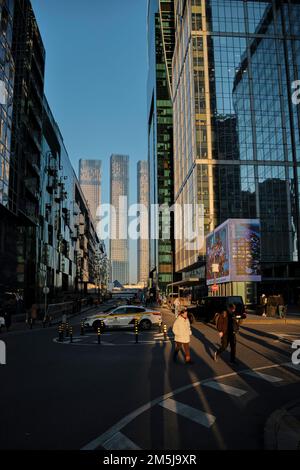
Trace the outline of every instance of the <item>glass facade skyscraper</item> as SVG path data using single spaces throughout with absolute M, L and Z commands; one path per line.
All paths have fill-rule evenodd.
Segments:
M 140 237 L 137 241 L 137 281 L 144 284 L 146 286 L 148 281 L 149 273 L 149 239 L 148 220 L 147 216 L 149 207 L 149 190 L 148 167 L 148 161 L 139 161 L 137 165 L 137 203 L 147 210 L 143 210 L 140 214 L 141 221 L 140 226 Z M 147 218 L 147 223 L 143 220 Z
M 117 280 L 122 284 L 129 284 L 129 245 L 127 233 L 128 219 L 128 212 L 129 168 L 129 156 L 113 154 L 110 161 L 110 203 L 112 207 L 110 218 L 110 257 L 112 273 L 111 280 L 113 282 Z
M 80 159 L 79 164 L 79 180 L 82 190 L 87 201 L 93 218 L 96 223 L 97 220 L 96 214 L 101 202 L 101 160 Z
M 296 284 L 300 277 L 299 266 L 299 186 L 300 154 L 299 137 L 300 107 L 292 103 L 292 83 L 300 77 L 300 1 L 202 0 L 175 0 L 176 40 L 173 62 L 174 149 L 175 202 L 204 204 L 204 228 L 206 234 L 228 218 L 260 218 L 262 234 L 262 270 L 264 289 L 277 283 L 290 299 L 294 299 Z M 205 259 L 205 245 L 200 252 L 186 250 L 183 241 L 176 240 L 176 270 L 188 271 L 200 266 Z
M 148 0 L 148 61 L 149 65 L 148 76 L 148 151 L 149 173 L 149 205 L 155 204 L 172 206 L 174 201 L 173 184 L 173 128 L 171 91 L 172 83 L 172 59 L 174 47 L 174 7 L 173 0 Z M 169 218 L 162 213 L 157 217 L 150 217 L 150 232 L 158 235 L 158 239 L 150 238 L 150 270 L 155 272 L 154 278 L 159 288 L 163 290 L 173 281 L 174 263 L 174 253 L 173 228 L 171 224 L 171 236 L 164 237 L 164 226 L 169 224 Z

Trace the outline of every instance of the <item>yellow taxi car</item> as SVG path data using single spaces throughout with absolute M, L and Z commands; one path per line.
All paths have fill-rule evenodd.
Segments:
M 149 309 L 142 306 L 130 305 L 122 305 L 106 313 L 99 313 L 86 318 L 84 322 L 85 327 L 91 327 L 96 330 L 101 327 L 101 323 L 103 324 L 103 328 L 129 328 L 135 326 L 135 319 L 138 320 L 139 328 L 143 330 L 150 330 L 152 326 L 159 326 L 162 321 L 161 312 Z

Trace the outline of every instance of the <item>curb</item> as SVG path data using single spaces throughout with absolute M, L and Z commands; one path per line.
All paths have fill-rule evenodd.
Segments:
M 252 324 L 269 324 L 284 325 L 289 324 L 293 325 L 294 324 L 299 325 L 300 323 L 300 318 L 298 319 L 248 319 L 246 318 L 243 322 L 244 326 L 246 324 L 254 323 Z
M 300 419 L 297 418 L 295 414 L 295 409 L 297 409 L 297 414 L 300 418 L 300 401 L 298 399 L 285 405 L 284 407 L 277 410 L 271 414 L 266 423 L 264 430 L 264 446 L 265 450 L 300 450 Z

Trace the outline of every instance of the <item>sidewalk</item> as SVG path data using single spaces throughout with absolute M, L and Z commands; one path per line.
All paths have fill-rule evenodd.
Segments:
M 260 315 L 256 315 L 251 313 L 247 313 L 247 318 L 241 323 L 246 324 L 252 323 L 261 324 L 275 324 L 279 325 L 294 324 L 300 324 L 300 315 L 294 314 L 290 314 L 290 313 L 285 317 L 287 318 L 279 318 L 278 316 L 274 317 L 265 317 Z
M 41 320 L 36 320 L 35 324 L 31 330 L 30 327 L 25 321 L 21 322 L 12 322 L 12 324 L 10 328 L 8 333 L 20 332 L 28 330 L 28 331 L 32 331 L 40 330 L 44 329 L 43 324 Z M 68 320 L 69 320 L 88 312 L 91 310 L 95 310 L 95 306 L 87 306 L 80 311 L 70 315 L 68 315 Z M 51 326 L 49 328 L 48 324 L 45 328 L 46 329 L 57 327 L 61 320 L 61 318 L 59 317 L 51 322 Z M 1 339 L 1 334 L 5 334 L 7 333 L 6 329 L 4 326 L 1 333 L 0 332 L 0 337 Z
M 266 450 L 300 450 L 300 400 L 298 400 L 287 404 L 282 408 L 274 412 L 267 421 L 264 432 L 264 446 Z

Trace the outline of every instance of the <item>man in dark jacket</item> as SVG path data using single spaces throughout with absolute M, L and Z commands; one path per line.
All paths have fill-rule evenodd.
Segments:
M 225 310 L 218 316 L 216 324 L 219 335 L 221 339 L 221 345 L 218 351 L 214 352 L 214 360 L 217 361 L 219 355 L 224 352 L 227 348 L 229 343 L 230 347 L 230 362 L 235 364 L 236 360 L 236 334 L 239 328 L 235 313 L 236 308 L 234 304 L 230 304 L 227 311 Z

